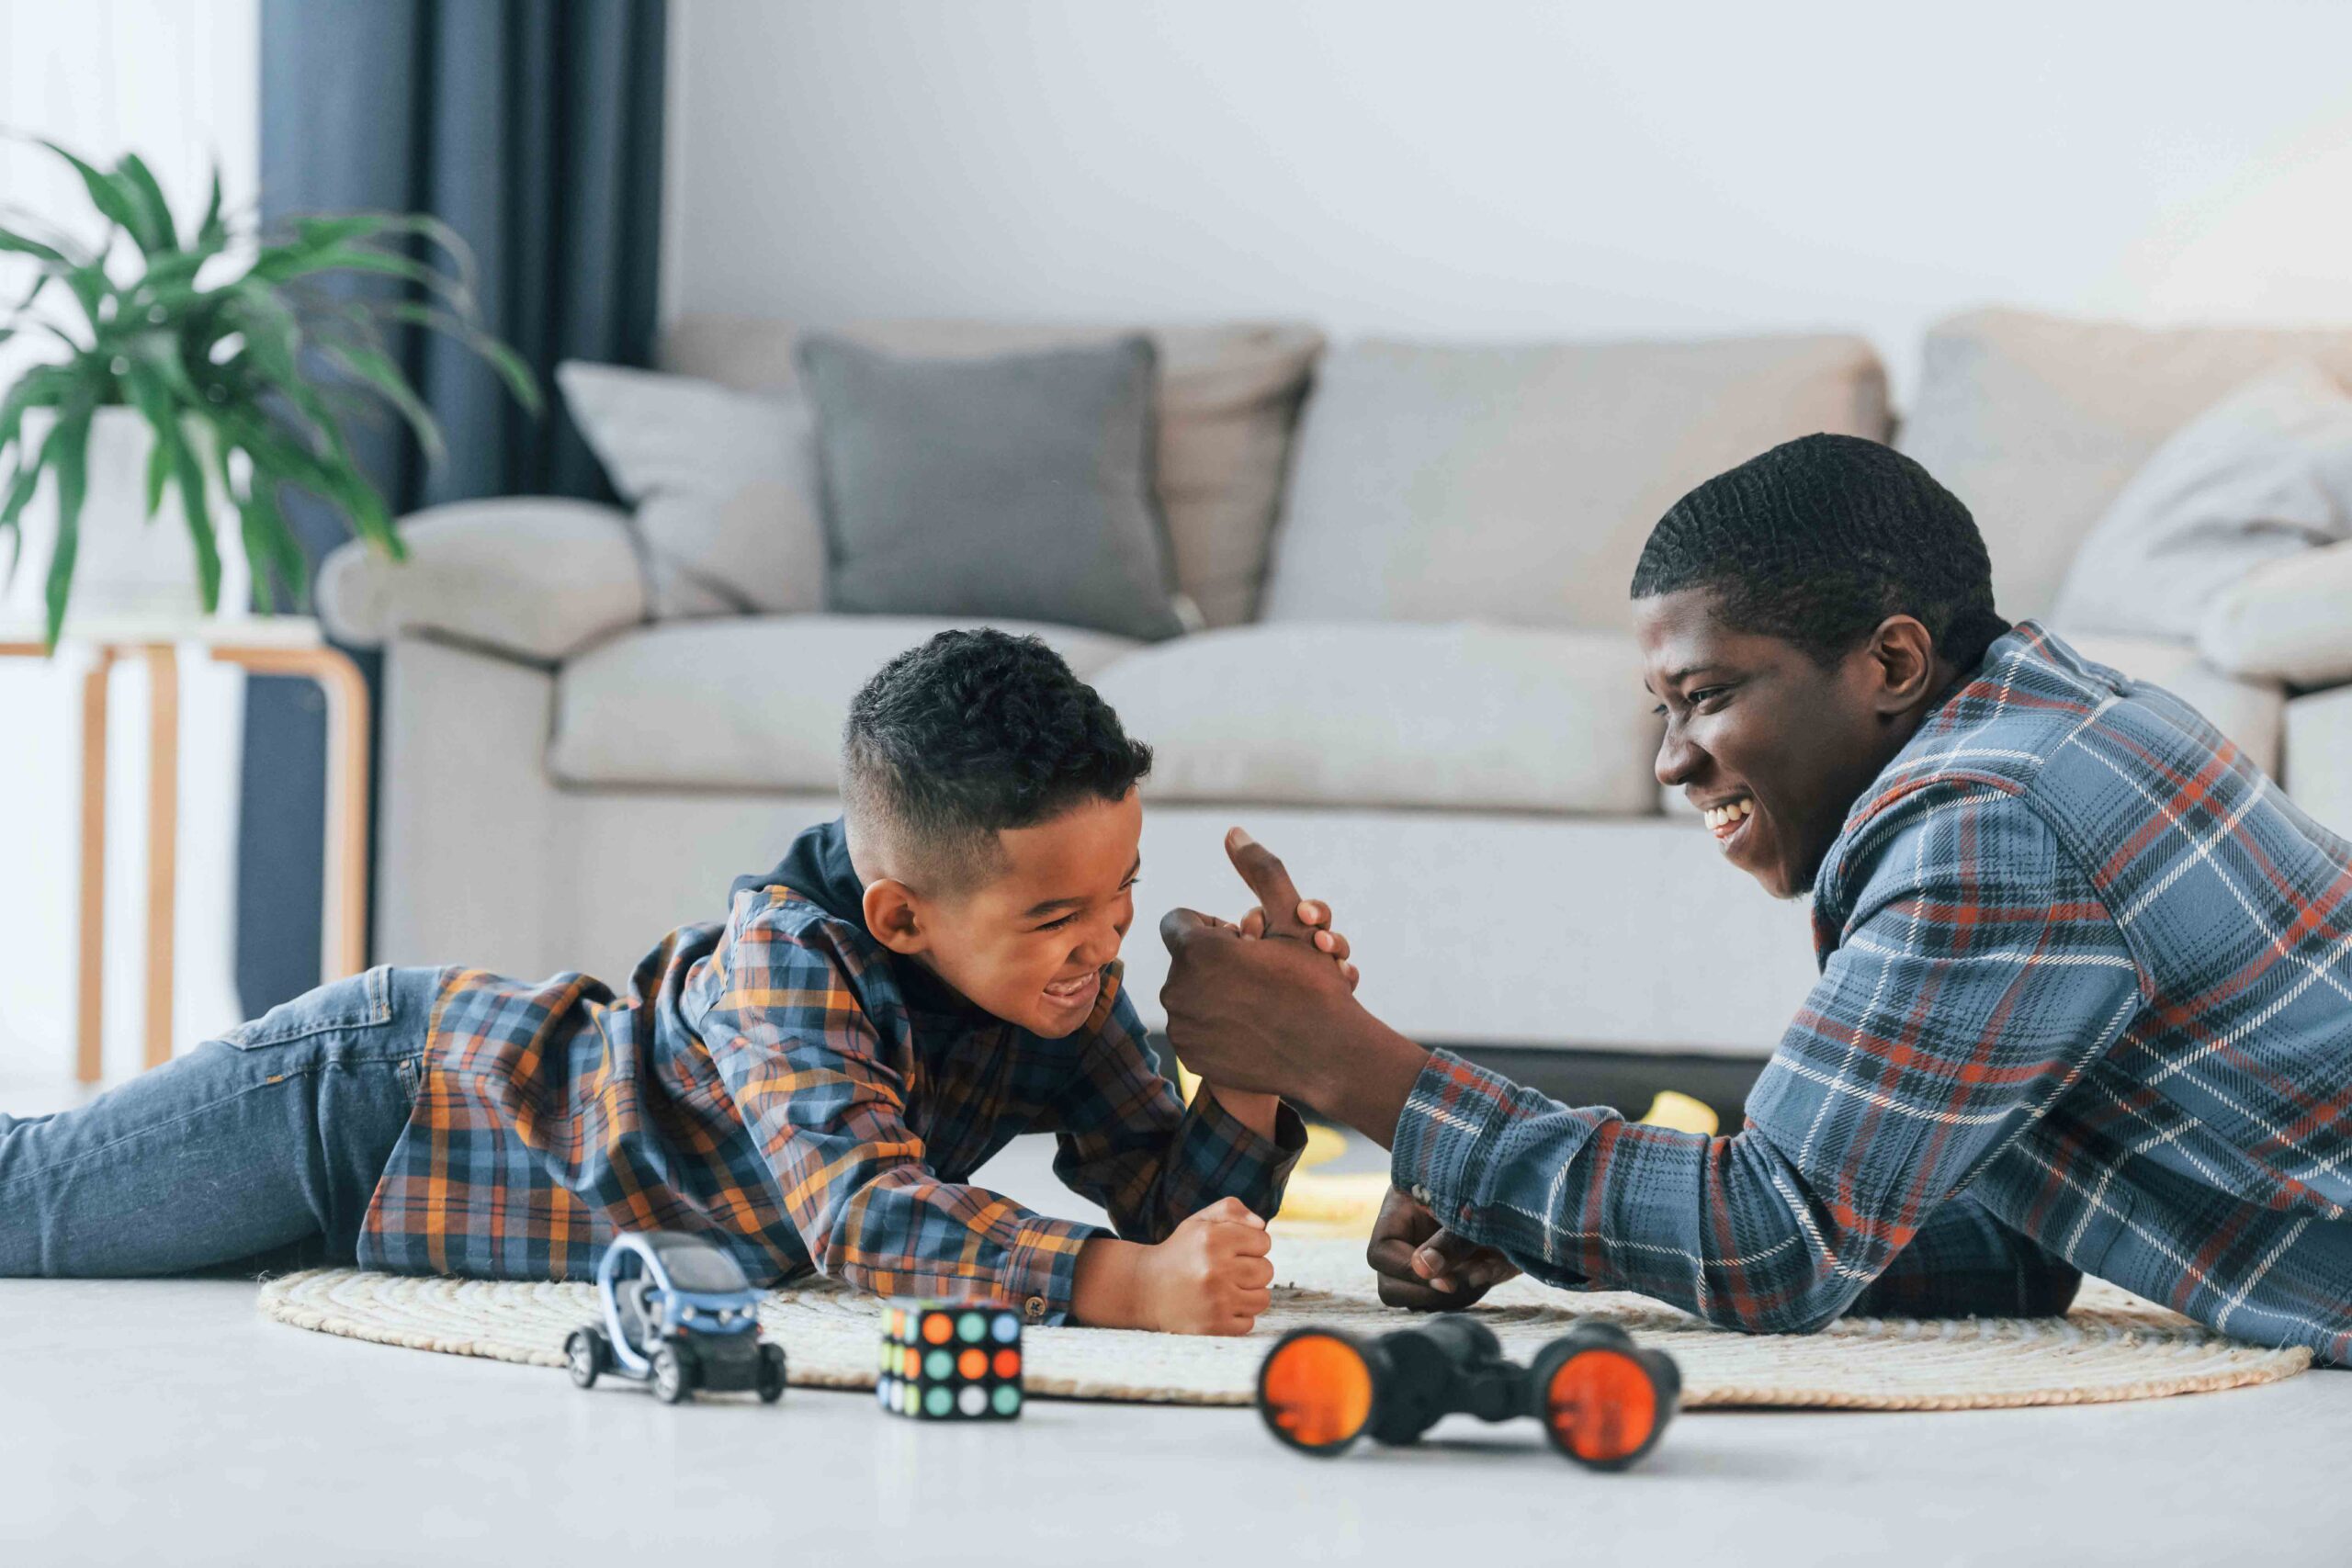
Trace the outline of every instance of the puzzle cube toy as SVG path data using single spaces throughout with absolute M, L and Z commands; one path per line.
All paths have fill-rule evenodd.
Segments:
M 911 1302 L 885 1304 L 876 1386 L 876 1401 L 885 1411 L 922 1420 L 1010 1419 L 1018 1416 L 1023 1401 L 1021 1318 L 1015 1311 L 999 1303 Z

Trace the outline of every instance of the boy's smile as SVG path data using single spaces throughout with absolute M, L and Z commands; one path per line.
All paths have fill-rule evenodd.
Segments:
M 1041 824 L 999 831 L 995 872 L 978 886 L 942 897 L 924 897 L 894 883 L 869 886 L 868 920 L 886 945 L 922 961 L 973 1004 L 1000 1018 L 1049 1039 L 1068 1035 L 1087 1021 L 1100 995 L 1104 969 L 1115 959 L 1133 919 L 1133 890 L 1139 872 L 1140 796 L 1132 789 L 1118 802 L 1089 798 Z M 899 889 L 876 919 L 875 896 L 887 886 Z

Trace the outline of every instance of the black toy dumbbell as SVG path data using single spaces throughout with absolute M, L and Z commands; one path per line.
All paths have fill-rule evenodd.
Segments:
M 1596 1320 L 1579 1321 L 1523 1367 L 1507 1359 L 1494 1333 L 1475 1319 L 1450 1315 L 1365 1340 L 1335 1329 L 1294 1330 L 1276 1343 L 1261 1367 L 1257 1401 L 1262 1419 L 1280 1440 L 1301 1451 L 1329 1458 L 1343 1452 L 1366 1432 L 1384 1445 L 1411 1444 L 1445 1415 L 1466 1414 L 1492 1422 L 1533 1416 L 1556 1450 L 1588 1468 L 1621 1471 L 1652 1449 L 1678 1409 L 1681 1381 L 1675 1362 L 1661 1351 L 1639 1348 L 1621 1327 Z

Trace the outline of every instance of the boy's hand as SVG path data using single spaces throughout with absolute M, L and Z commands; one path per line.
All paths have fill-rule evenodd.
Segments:
M 1419 1311 L 1450 1311 L 1470 1306 L 1495 1286 L 1520 1273 L 1498 1250 L 1471 1243 L 1441 1226 L 1428 1211 L 1401 1190 L 1392 1188 L 1384 1201 L 1367 1251 L 1367 1261 L 1379 1278 L 1378 1295 L 1383 1303 Z
M 1164 1242 L 1144 1248 L 1136 1269 L 1141 1324 L 1164 1332 L 1234 1336 L 1248 1334 L 1257 1317 L 1270 1308 L 1273 1268 L 1268 1257 L 1272 1244 L 1263 1221 L 1238 1200 L 1228 1196 L 1184 1221 Z
M 1230 862 L 1253 889 L 1271 889 L 1263 894 L 1270 901 L 1252 907 L 1241 919 L 1238 928 L 1244 938 L 1258 939 L 1271 935 L 1305 941 L 1337 962 L 1351 991 L 1361 976 L 1356 966 L 1349 961 L 1351 947 L 1345 936 L 1331 929 L 1332 910 L 1324 902 L 1298 897 L 1283 866 L 1244 829 L 1238 827 L 1229 831 L 1225 841 Z M 1269 916 L 1269 908 L 1291 911 L 1279 920 Z

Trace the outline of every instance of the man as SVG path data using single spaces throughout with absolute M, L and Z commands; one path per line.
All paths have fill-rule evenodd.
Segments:
M 2352 846 L 2311 821 L 2208 723 L 2173 696 L 2085 660 L 2046 632 L 1995 615 L 1986 550 L 1967 510 L 1917 464 L 1875 443 L 1823 434 L 1781 446 L 1692 491 L 1654 529 L 1632 584 L 1647 685 L 1666 723 L 1656 773 L 1688 795 L 1729 860 L 1781 897 L 1811 894 L 1820 977 L 1752 1091 L 1745 1130 L 1715 1139 L 1628 1122 L 1605 1109 L 1570 1109 L 1394 1032 L 1359 1007 L 1334 965 L 1306 941 L 1258 940 L 1182 910 L 1162 924 L 1174 962 L 1163 997 L 1179 1055 L 1218 1083 L 1304 1100 L 1391 1147 L 1395 1186 L 1370 1252 L 1386 1300 L 1417 1306 L 1464 1305 L 1514 1266 L 1560 1287 L 1640 1290 L 1731 1328 L 1810 1332 L 1849 1310 L 1931 1315 L 2061 1312 L 2091 1272 L 2242 1338 L 2352 1360 Z M 1297 902 L 1278 862 L 1242 840 L 1265 910 Z M 1660 955 L 1704 984 L 1706 954 L 1675 954 L 1662 932 Z

